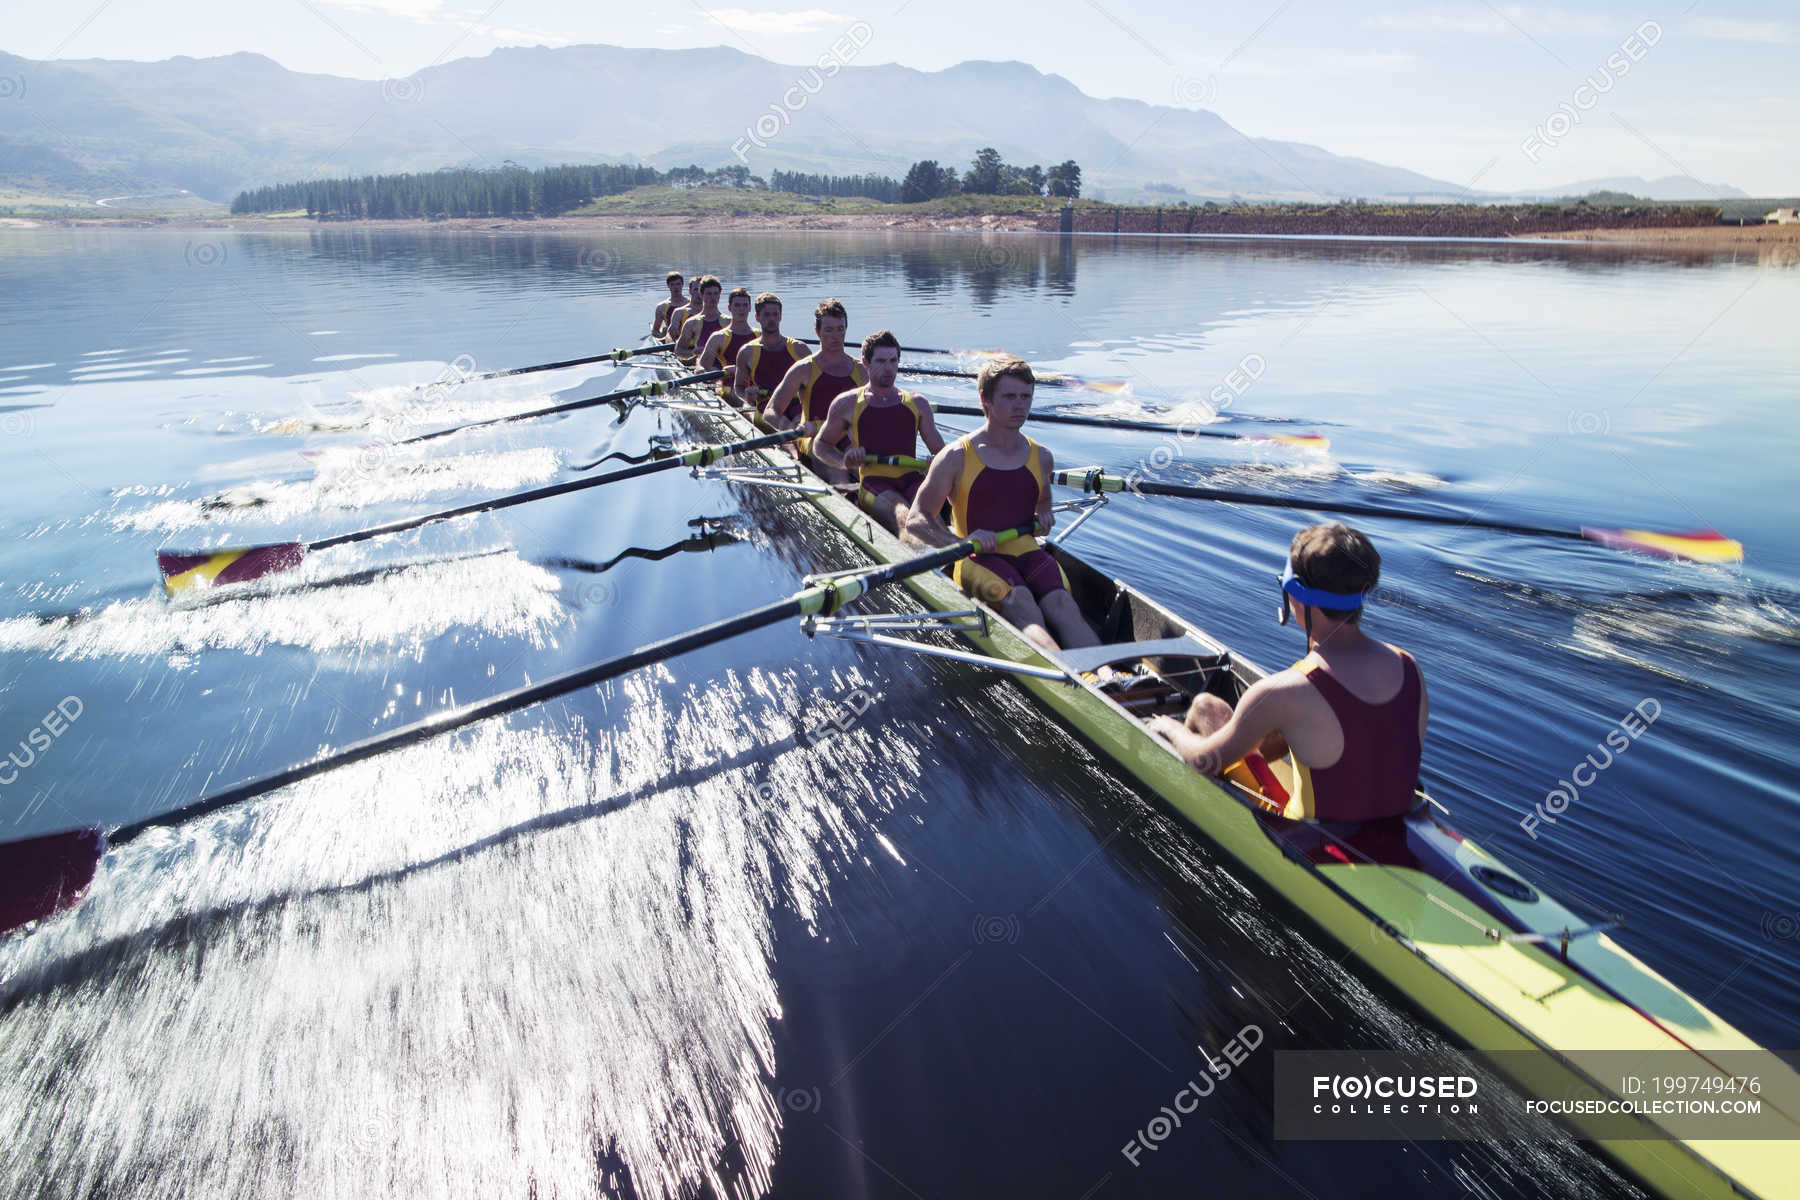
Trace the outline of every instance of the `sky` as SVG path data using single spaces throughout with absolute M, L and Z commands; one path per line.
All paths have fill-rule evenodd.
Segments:
M 1528 5 L 1473 0 L 1325 3 L 1320 0 L 1206 0 L 1186 6 L 1142 0 L 802 0 L 823 6 L 709 7 L 695 0 L 625 5 L 591 0 L 75 0 L 69 5 L 13 0 L 0 9 L 0 49 L 30 59 L 116 58 L 146 60 L 255 51 L 297 71 L 398 80 L 434 63 L 486 54 L 498 46 L 588 43 L 667 48 L 730 45 L 783 63 L 812 63 L 859 21 L 871 32 L 853 62 L 938 70 L 969 59 L 1013 59 L 1068 79 L 1090 95 L 1211 109 L 1249 135 L 1301 141 L 1488 191 L 1527 190 L 1598 177 L 1687 175 L 1764 196 L 1800 194 L 1800 4 L 1787 0 L 1658 0 Z

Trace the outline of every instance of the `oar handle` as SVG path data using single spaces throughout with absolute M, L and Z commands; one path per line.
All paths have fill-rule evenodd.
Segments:
M 791 429 L 740 442 L 701 446 L 658 460 L 641 463 L 599 476 L 569 481 L 463 505 L 454 508 L 331 537 L 308 543 L 305 549 L 314 551 L 412 529 L 430 523 L 483 512 L 498 510 L 681 467 L 708 466 L 730 456 L 787 443 L 801 437 L 800 429 Z
M 508 713 L 609 680 L 648 665 L 795 617 L 831 614 L 881 585 L 947 566 L 980 550 L 971 539 L 961 539 L 952 545 L 921 556 L 814 583 L 791 596 L 592 665 L 558 675 L 367 738 L 307 762 L 231 788 L 170 811 L 115 829 L 108 839 L 112 845 L 120 845 L 149 829 L 182 823 L 328 771 L 408 746 L 487 718 Z M 1002 541 L 1030 532 L 1032 525 L 1000 533 Z M 771 438 L 736 444 L 744 450 Z
M 928 469 L 932 460 L 913 456 L 893 455 L 865 455 L 863 465 L 872 465 L 895 466 L 913 469 Z

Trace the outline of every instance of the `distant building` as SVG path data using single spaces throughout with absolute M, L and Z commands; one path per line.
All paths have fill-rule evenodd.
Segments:
M 1778 208 L 1767 213 L 1764 219 L 1765 223 L 1790 224 L 1800 223 L 1800 208 Z

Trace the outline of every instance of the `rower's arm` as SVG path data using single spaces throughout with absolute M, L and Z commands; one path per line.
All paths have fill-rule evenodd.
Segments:
M 669 310 L 669 304 L 667 300 L 658 303 L 654 312 L 651 333 L 653 337 L 660 337 L 663 332 L 666 323 Z
M 825 465 L 844 470 L 850 469 L 851 465 L 845 461 L 844 452 L 838 445 L 848 434 L 851 417 L 858 393 L 851 391 L 841 394 L 832 401 L 825 421 L 812 443 L 812 456 Z
M 934 412 L 929 403 L 921 401 L 918 406 L 920 410 L 919 434 L 927 452 L 927 457 L 935 456 L 943 452 L 945 442 L 935 423 Z
M 1054 463 L 1052 454 L 1048 447 L 1040 447 L 1041 462 L 1044 475 L 1036 514 L 1038 521 L 1037 535 L 1042 536 L 1048 534 L 1054 525 L 1054 497 L 1050 480 L 1054 477 Z
M 751 379 L 751 350 L 757 342 L 752 342 L 738 351 L 738 373 L 731 383 L 731 393 L 738 398 L 738 403 L 752 408 L 756 407 L 756 397 L 750 393 L 756 388 L 756 380 Z
M 1258 747 L 1267 735 L 1282 730 L 1285 705 L 1281 691 L 1271 677 L 1257 682 L 1247 689 L 1226 724 L 1212 734 L 1203 736 L 1190 731 L 1181 721 L 1171 717 L 1158 717 L 1150 723 L 1151 731 L 1164 738 L 1189 765 L 1206 774 L 1217 775 Z
M 949 497 L 951 488 L 963 469 L 962 451 L 958 448 L 952 448 L 934 457 L 900 531 L 901 540 L 910 544 L 931 547 L 945 547 L 953 544 L 959 539 L 944 523 L 939 515 Z
M 696 368 L 702 371 L 714 369 L 715 365 L 724 366 L 716 362 L 720 357 L 725 339 L 728 335 L 727 330 L 722 328 L 711 336 L 698 357 Z
M 676 352 L 678 356 L 687 355 L 692 353 L 699 334 L 701 317 L 691 314 L 683 323 L 681 333 L 677 343 Z
M 798 393 L 803 378 L 811 369 L 807 359 L 792 365 L 784 376 L 781 382 L 764 404 L 764 417 L 774 428 L 785 429 L 793 426 L 780 414 Z

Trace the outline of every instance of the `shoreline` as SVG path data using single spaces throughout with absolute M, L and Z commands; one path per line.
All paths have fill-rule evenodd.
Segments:
M 845 231 L 927 233 L 1044 233 L 1037 213 L 995 213 L 974 215 L 845 213 L 765 215 L 669 214 L 619 214 L 533 218 L 472 218 L 315 221 L 304 217 L 58 217 L 0 217 L 0 229 L 58 228 L 155 229 L 209 232 L 426 229 L 460 232 L 705 232 Z M 1785 250 L 1800 255 L 1800 224 L 1739 226 L 1724 225 L 1659 228 L 1576 229 L 1518 234 L 1495 240 L 1683 250 Z M 1160 236 L 1207 238 L 1297 236 L 1289 230 L 1272 229 L 1189 235 L 1171 232 Z M 1469 240 L 1421 233 L 1385 235 L 1403 240 Z M 1334 237 L 1328 233 L 1303 235 L 1311 240 Z

